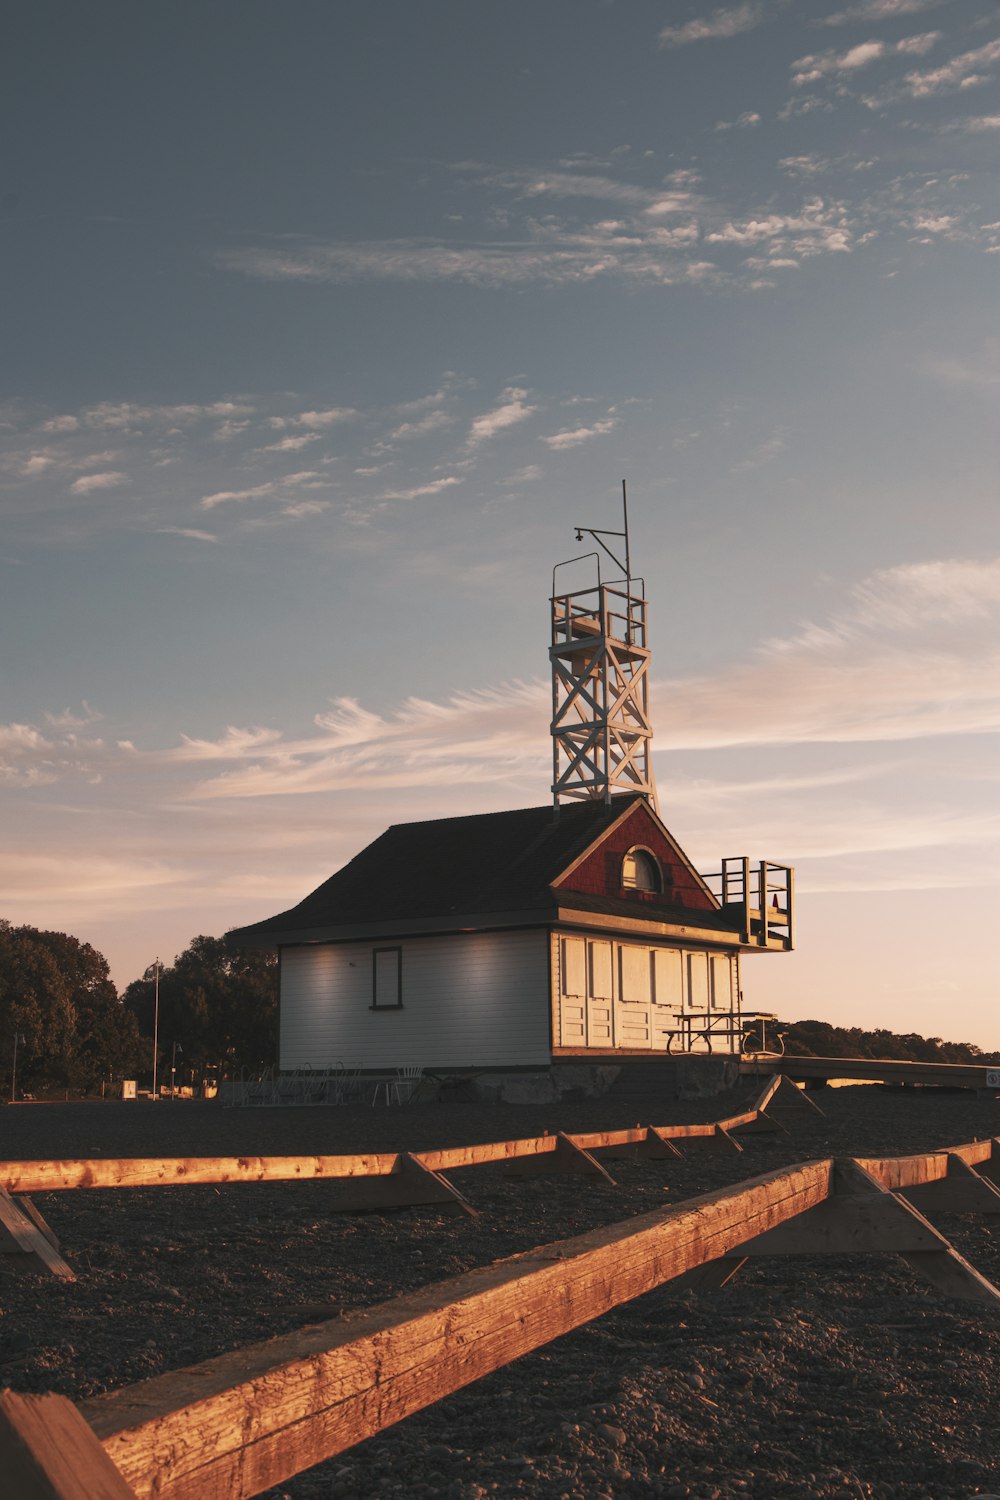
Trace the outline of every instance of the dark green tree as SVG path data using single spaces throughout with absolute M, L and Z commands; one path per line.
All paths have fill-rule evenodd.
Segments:
M 0 1063 L 8 1076 L 12 1069 L 15 1033 L 18 1039 L 17 1056 L 18 1082 L 21 1089 L 68 1083 L 75 1038 L 75 1012 L 72 1001 L 72 986 L 38 932 L 30 927 L 15 928 L 5 921 L 0 923 Z
M 995 1055 L 986 1054 L 976 1045 L 963 1042 L 946 1042 L 937 1037 L 925 1038 L 915 1033 L 897 1034 L 883 1027 L 869 1031 L 857 1027 L 842 1028 L 814 1018 L 791 1022 L 778 1022 L 775 1029 L 783 1034 L 786 1053 L 790 1055 L 846 1058 L 893 1059 L 907 1061 L 970 1063 L 986 1064 L 995 1060 Z
M 15 1033 L 18 1037 L 17 1072 L 19 1092 L 54 1086 L 89 1090 L 135 1069 L 139 1038 L 134 1016 L 120 1004 L 104 955 L 71 935 L 0 921 L 0 1066 L 8 1075 L 12 1069 Z
M 160 1068 L 168 1063 L 174 1042 L 181 1046 L 185 1069 L 221 1066 L 226 1073 L 269 1065 L 275 1061 L 277 1038 L 277 964 L 275 954 L 231 946 L 226 939 L 200 935 L 176 958 L 173 965 L 162 970 L 159 983 L 159 1038 Z M 144 978 L 133 981 L 125 991 L 125 1004 L 135 1013 L 142 1035 L 152 1038 L 154 1021 L 154 980 Z

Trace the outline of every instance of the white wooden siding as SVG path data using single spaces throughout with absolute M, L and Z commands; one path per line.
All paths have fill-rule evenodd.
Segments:
M 551 950 L 553 985 L 553 1038 L 556 1046 L 610 1049 L 617 1047 L 666 1051 L 669 1032 L 678 1028 L 677 1013 L 703 1014 L 711 1010 L 728 1011 L 735 1006 L 738 990 L 738 955 L 605 940 L 590 940 L 568 935 L 552 935 Z
M 280 1068 L 334 1068 L 338 1063 L 363 1068 L 396 1068 L 405 1064 L 448 1067 L 543 1065 L 550 1061 L 547 933 L 533 931 L 400 939 L 402 1009 L 373 1009 L 373 951 L 386 943 L 318 944 L 284 948 L 281 960 Z

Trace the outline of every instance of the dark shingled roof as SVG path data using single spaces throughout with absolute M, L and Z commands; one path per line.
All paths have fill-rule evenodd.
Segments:
M 393 825 L 294 908 L 230 934 L 234 938 L 415 919 L 553 908 L 555 901 L 549 885 L 641 796 L 636 794 L 614 797 L 611 806 L 596 800 L 563 805 L 556 819 L 551 804 L 533 808 Z

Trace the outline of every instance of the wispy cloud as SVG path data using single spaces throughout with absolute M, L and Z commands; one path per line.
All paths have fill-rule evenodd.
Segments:
M 219 930 L 290 905 L 392 821 L 545 802 L 549 775 L 550 685 L 538 679 L 428 700 L 410 698 L 380 713 L 351 698 L 336 698 L 303 732 L 266 725 L 181 737 L 163 748 L 136 748 L 87 709 L 48 715 L 45 723 L 0 725 L 0 786 L 8 789 L 0 875 L 12 918 L 71 930 L 86 916 L 89 938 L 104 947 L 100 924 L 144 912 L 182 945 L 194 930 Z M 983 737 L 1000 733 L 1000 559 L 900 565 L 871 574 L 825 616 L 746 651 L 741 662 L 714 672 L 653 682 L 656 756 L 668 820 L 699 860 L 732 846 L 801 862 L 805 889 L 935 887 L 966 877 L 985 881 L 1000 819 L 984 809 L 976 768 L 996 787 L 996 760 Z M 933 857 L 941 847 L 962 850 L 961 862 Z M 962 759 L 972 782 L 961 800 Z
M 886 54 L 887 46 L 881 41 L 875 40 L 859 44 L 841 53 L 830 51 L 820 54 L 811 54 L 800 58 L 791 64 L 793 86 L 801 87 L 833 74 L 844 72 L 854 72 L 875 62 Z
M 87 494 L 95 491 L 115 488 L 128 483 L 128 476 L 122 471 L 109 471 L 102 473 L 98 473 L 81 476 L 71 484 L 70 489 L 73 494 Z
M 321 474 L 315 470 L 304 470 L 282 476 L 278 479 L 265 482 L 239 490 L 228 490 L 216 492 L 202 497 L 200 503 L 201 509 L 212 509 L 221 504 L 231 502 L 241 502 L 269 497 L 280 494 L 286 488 L 325 482 Z
M 197 541 L 216 544 L 221 542 L 221 536 L 195 528 L 175 526 L 162 526 L 156 528 L 157 534 L 164 535 L 172 535 Z
M 517 387 L 509 387 L 503 392 L 499 405 L 475 418 L 471 425 L 467 440 L 467 447 L 475 448 L 502 432 L 530 418 L 538 408 L 530 402 L 527 390 Z
M 897 567 L 877 572 L 856 587 L 848 607 L 822 624 L 808 624 L 794 635 L 765 642 L 748 662 L 717 677 L 672 683 L 670 693 L 673 743 L 688 746 L 744 743 L 893 741 L 939 735 L 1000 732 L 1000 558 L 985 562 L 955 560 Z M 721 716 L 712 706 L 724 706 Z
M 922 56 L 929 52 L 945 38 L 940 31 L 931 31 L 925 33 L 913 35 L 899 40 L 895 43 L 895 50 L 899 53 L 910 56 Z
M 42 422 L 39 427 L 40 431 L 50 433 L 62 433 L 78 431 L 80 424 L 80 420 L 76 415 L 66 414 L 65 415 L 55 416 Z
M 452 487 L 462 484 L 464 480 L 461 476 L 449 475 L 414 487 L 383 491 L 378 498 L 383 501 L 411 500 L 439 494 Z
M 846 204 L 817 197 L 807 202 L 794 214 L 772 214 L 762 217 L 728 222 L 706 234 L 706 244 L 748 246 L 770 243 L 776 256 L 809 257 L 825 253 L 840 253 L 851 250 L 856 242 L 858 231 Z
M 359 414 L 355 408 L 337 407 L 324 410 L 314 411 L 304 411 L 289 419 L 294 424 L 312 430 L 324 430 L 333 425 L 353 420 L 357 418 Z
M 758 112 L 747 111 L 738 116 L 735 120 L 729 121 L 719 120 L 714 127 L 717 132 L 725 132 L 731 130 L 741 130 L 753 128 L 761 124 L 762 117 Z
M 329 509 L 330 502 L 315 500 L 304 500 L 283 505 L 280 512 L 282 516 L 294 520 L 312 517 L 320 515 Z
M 926 360 L 923 367 L 926 373 L 933 378 L 951 386 L 969 386 L 987 390 L 1000 389 L 1000 346 L 992 345 L 978 355 L 969 353 L 958 356 L 937 355 Z
M 215 492 L 202 497 L 199 505 L 204 509 L 212 509 L 221 504 L 232 502 L 241 502 L 265 497 L 273 495 L 277 487 L 275 482 L 270 481 L 239 490 L 228 490 Z
M 231 441 L 241 436 L 252 425 L 248 419 L 232 420 L 227 419 L 219 424 L 211 434 L 213 441 L 221 443 Z
M 542 437 L 541 441 L 556 452 L 576 447 L 597 437 L 606 435 L 617 427 L 617 418 L 611 416 L 594 422 L 588 426 L 579 426 Z
M 1000 130 L 1000 114 L 971 117 L 955 122 L 953 128 L 971 133 L 989 133 Z
M 768 18 L 768 11 L 764 5 L 753 0 L 733 7 L 720 8 L 703 17 L 696 17 L 682 24 L 665 26 L 659 33 L 660 45 L 666 48 L 677 48 L 697 42 L 712 40 L 726 40 L 755 28 Z
M 903 89 L 911 97 L 917 99 L 981 85 L 992 80 L 1000 57 L 1000 37 L 979 47 L 960 54 L 938 68 L 908 73 L 903 81 Z
M 389 433 L 388 441 L 393 442 L 407 441 L 442 429 L 452 425 L 454 418 L 445 410 L 440 408 L 429 411 L 414 420 L 401 423 Z
M 413 282 L 446 280 L 487 288 L 576 286 L 615 281 L 638 287 L 757 285 L 757 267 L 742 261 L 737 251 L 774 232 L 797 231 L 800 244 L 778 248 L 772 265 L 779 270 L 781 258 L 841 252 L 866 242 L 853 232 L 850 220 L 873 212 L 873 201 L 778 203 L 774 193 L 737 211 L 707 197 L 690 171 L 680 171 L 648 184 L 563 169 L 546 173 L 522 168 L 501 171 L 466 163 L 464 169 L 491 198 L 489 210 L 504 220 L 504 235 L 490 242 L 434 243 L 412 240 L 377 243 L 286 243 L 281 250 L 247 248 L 216 259 L 224 268 L 254 277 L 324 282 L 371 278 Z M 885 44 L 875 41 L 842 53 L 832 52 L 798 59 L 796 78 L 855 72 L 882 53 Z M 443 403 L 432 416 L 399 424 L 384 442 L 422 434 L 432 424 L 445 424 Z M 541 198 L 551 198 L 558 208 L 539 217 L 530 206 Z M 893 226 L 893 207 L 886 198 L 877 209 L 887 228 Z M 806 97 L 791 101 L 797 108 L 827 108 L 827 102 Z M 753 124 L 749 116 L 736 122 L 744 129 Z
M 784 431 L 778 430 L 756 444 L 747 455 L 734 465 L 734 472 L 745 472 L 757 469 L 777 458 L 786 449 L 786 437 Z
M 743 663 L 711 675 L 654 683 L 654 701 L 670 702 L 670 714 L 657 743 L 674 751 L 751 745 L 883 743 L 1000 731 L 1000 560 L 949 560 L 884 569 L 858 583 L 844 608 L 822 621 L 805 623 L 793 634 L 763 642 Z M 315 717 L 315 734 L 293 741 L 268 728 L 230 729 L 219 741 L 185 739 L 175 751 L 131 753 L 150 763 L 227 762 L 235 768 L 190 789 L 195 798 L 283 795 L 381 785 L 421 785 L 503 777 L 515 767 L 541 766 L 547 755 L 548 685 L 537 680 L 457 695 L 442 704 L 409 699 L 393 714 L 379 714 L 346 697 Z M 16 744 L 34 750 L 23 726 Z
M 949 0 L 859 0 L 859 2 L 818 20 L 817 25 L 835 26 L 858 22 L 867 22 L 871 23 L 902 18 L 947 4 Z
M 115 430 L 130 429 L 144 423 L 160 426 L 181 426 L 197 422 L 253 415 L 253 407 L 244 402 L 232 401 L 219 401 L 207 404 L 186 403 L 171 405 L 143 405 L 131 403 L 102 402 L 84 409 L 80 419 L 88 426 Z
M 539 740 L 524 731 L 542 727 L 546 695 L 540 684 L 517 683 L 504 687 L 457 694 L 443 704 L 408 698 L 395 713 L 380 716 L 349 698 L 336 699 L 331 709 L 315 717 L 316 737 L 306 742 L 274 743 L 243 757 L 253 763 L 198 784 L 191 792 L 197 799 L 299 795 L 334 789 L 445 786 L 508 777 L 538 759 Z
M 310 444 L 320 440 L 321 434 L 317 432 L 308 432 L 300 434 L 285 436 L 275 443 L 267 445 L 257 451 L 263 453 L 280 453 L 300 450 Z
M 542 476 L 542 470 L 538 465 L 530 464 L 521 467 L 508 476 L 506 483 L 513 486 L 535 482 Z
M 69 708 L 57 714 L 47 712 L 44 717 L 47 725 L 52 729 L 59 731 L 74 731 L 82 728 L 86 728 L 97 722 L 101 721 L 104 716 L 101 712 L 92 707 L 83 699 L 80 712 Z

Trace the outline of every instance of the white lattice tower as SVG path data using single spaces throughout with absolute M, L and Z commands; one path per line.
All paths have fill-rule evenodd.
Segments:
M 647 601 L 629 587 L 599 586 L 552 597 L 550 661 L 552 669 L 553 796 L 556 807 L 563 801 L 585 799 L 610 800 L 615 792 L 643 793 L 656 808 L 656 794 L 650 757 L 652 731 L 649 715 Z

